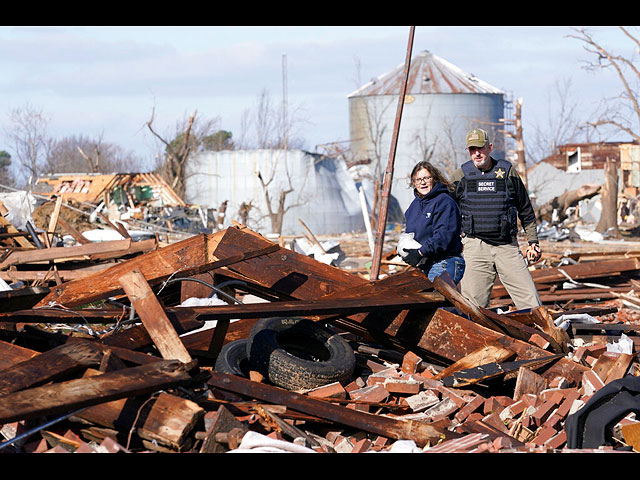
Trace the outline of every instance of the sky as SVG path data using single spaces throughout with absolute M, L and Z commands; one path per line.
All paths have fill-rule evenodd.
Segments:
M 231 131 L 236 139 L 242 132 L 242 114 L 255 108 L 259 94 L 266 90 L 274 101 L 281 102 L 286 71 L 286 99 L 300 121 L 299 134 L 311 152 L 320 144 L 347 141 L 349 136 L 348 95 L 370 80 L 404 63 L 409 39 L 410 26 L 33 26 L 0 26 L 0 150 L 12 151 L 7 139 L 8 111 L 28 105 L 42 110 L 49 120 L 49 135 L 55 138 L 78 135 L 104 139 L 134 153 L 150 165 L 159 146 L 145 125 L 155 109 L 154 128 L 165 136 L 175 131 L 175 124 L 196 111 L 201 118 L 218 120 L 219 128 Z M 619 80 L 603 70 L 593 74 L 584 70 L 585 61 L 594 59 L 579 40 L 568 38 L 574 27 L 564 26 L 415 26 L 413 55 L 426 49 L 516 98 L 523 98 L 524 137 L 549 116 L 548 98 L 555 82 L 570 77 L 581 112 L 593 111 L 602 98 L 620 93 Z M 629 40 L 615 27 L 587 27 L 599 41 L 619 53 L 633 54 Z

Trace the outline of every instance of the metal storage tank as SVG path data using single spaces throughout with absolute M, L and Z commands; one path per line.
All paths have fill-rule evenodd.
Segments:
M 196 153 L 188 163 L 185 198 L 186 202 L 217 209 L 223 202 L 228 201 L 224 227 L 230 226 L 232 220 L 240 221 L 239 212 L 243 203 L 251 203 L 247 226 L 263 234 L 276 233 L 272 231 L 264 189 L 258 176 L 259 172 L 268 188 L 272 206 L 276 211 L 281 192 L 291 189 L 285 198 L 286 213 L 284 214 L 281 235 L 301 235 L 304 231 L 298 218 L 315 234 L 334 234 L 364 230 L 364 223 L 357 188 L 343 161 L 335 158 L 299 150 L 236 150 L 215 152 L 211 151 Z
M 391 195 L 395 197 L 404 212 L 413 198 L 413 191 L 408 188 L 411 169 L 419 160 L 428 159 L 449 175 L 468 158 L 465 149 L 465 133 L 472 128 L 479 127 L 488 130 L 494 146 L 493 155 L 498 158 L 505 158 L 505 143 L 504 134 L 498 133 L 504 127 L 499 123 L 504 116 L 504 92 L 426 50 L 412 58 L 410 68 L 394 164 L 394 174 Z M 374 165 L 379 162 L 380 171 L 384 174 L 388 161 L 397 109 L 398 96 L 402 88 L 404 63 L 394 69 L 374 79 L 348 96 L 351 149 L 354 163 L 371 160 L 370 168 L 373 174 Z M 366 193 L 369 200 L 372 191 Z

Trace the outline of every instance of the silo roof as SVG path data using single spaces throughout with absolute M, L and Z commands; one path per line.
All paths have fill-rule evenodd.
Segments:
M 411 59 L 407 88 L 407 95 L 442 93 L 479 93 L 502 94 L 501 90 L 476 77 L 472 74 L 466 72 L 444 59 L 426 50 Z M 358 96 L 391 95 L 400 93 L 403 80 L 404 68 L 404 63 L 390 71 L 376 78 L 352 93 L 348 97 Z

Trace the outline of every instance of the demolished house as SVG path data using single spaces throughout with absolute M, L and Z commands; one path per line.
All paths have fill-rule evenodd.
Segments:
M 52 174 L 39 177 L 34 185 L 33 194 L 45 199 L 54 199 L 60 196 L 67 203 L 81 209 L 85 206 L 90 207 L 92 216 L 103 215 L 114 222 L 125 221 L 143 229 L 152 229 L 156 232 L 167 232 L 178 231 L 196 233 L 207 231 L 217 220 L 216 208 L 207 208 L 186 203 L 160 175 L 150 172 L 143 173 L 83 174 Z
M 557 152 L 530 168 L 527 173 L 528 189 L 535 207 L 537 217 L 541 224 L 539 230 L 540 236 L 555 241 L 571 237 L 589 241 L 601 241 L 607 239 L 607 232 L 593 232 L 602 212 L 602 195 L 601 188 L 607 177 L 605 169 L 608 162 L 616 171 L 616 197 L 618 225 L 622 231 L 631 231 L 637 229 L 640 224 L 638 213 L 638 196 L 640 185 L 640 145 L 621 142 L 604 142 L 600 143 L 567 144 L 558 147 Z
M 417 270 L 394 260 L 393 239 L 386 243 L 381 279 L 369 280 L 366 271 L 347 271 L 285 248 L 239 223 L 211 234 L 198 234 L 170 244 L 132 242 L 88 242 L 70 247 L 35 247 L 30 237 L 4 220 L 2 273 L 7 279 L 0 300 L 0 452 L 200 452 L 294 452 L 315 453 L 388 452 L 491 452 L 640 451 L 638 343 L 637 286 L 638 258 L 628 247 L 617 255 L 602 250 L 596 263 L 586 257 L 598 254 L 586 246 L 570 266 L 563 263 L 565 255 L 543 245 L 544 257 L 532 272 L 545 306 L 531 311 L 514 312 L 500 284 L 495 285 L 491 309 L 473 308 L 444 275 L 432 283 Z M 36 271 L 50 273 L 35 282 L 19 275 Z M 44 230 L 56 231 L 55 217 Z M 575 288 L 564 296 L 566 282 Z

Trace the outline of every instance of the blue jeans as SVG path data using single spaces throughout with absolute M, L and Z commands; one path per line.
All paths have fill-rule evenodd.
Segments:
M 465 270 L 465 260 L 461 257 L 450 257 L 432 264 L 426 273 L 429 280 L 432 281 L 446 271 L 457 285 L 462 278 Z

